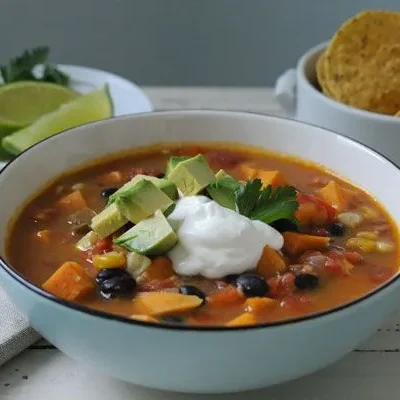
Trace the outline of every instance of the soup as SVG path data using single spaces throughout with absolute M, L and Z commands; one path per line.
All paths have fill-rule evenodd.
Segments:
M 398 272 L 398 230 L 383 208 L 367 193 L 319 166 L 293 158 L 236 145 L 182 144 L 153 146 L 103 160 L 59 177 L 33 198 L 15 218 L 10 230 L 7 248 L 7 259 L 24 277 L 56 296 L 98 310 L 156 324 L 232 327 L 274 322 L 303 316 L 340 306 L 370 292 Z

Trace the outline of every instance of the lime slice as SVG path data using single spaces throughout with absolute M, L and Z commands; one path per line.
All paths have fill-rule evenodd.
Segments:
M 62 131 L 71 128 L 87 123 L 110 117 L 114 111 L 107 84 L 100 89 L 81 96 L 74 100 L 62 106 L 57 110 L 43 116 L 31 125 L 12 134 L 3 138 L 2 143 L 5 150 L 12 154 L 16 155 L 38 142 Z
M 59 108 L 63 104 L 75 99 L 79 94 L 63 86 L 50 83 L 30 81 L 22 81 L 24 82 L 13 83 L 0 86 L 0 131 L 3 135 L 24 127 L 31 124 L 40 117 Z

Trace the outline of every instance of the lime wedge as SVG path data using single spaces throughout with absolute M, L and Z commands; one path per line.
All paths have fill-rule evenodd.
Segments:
M 57 109 L 63 104 L 75 99 L 79 94 L 65 87 L 50 83 L 30 81 L 22 81 L 24 82 L 13 83 L 0 86 L 0 133 L 6 134 L 29 125 L 42 116 Z
M 16 155 L 38 142 L 62 131 L 71 128 L 87 123 L 110 117 L 114 111 L 107 84 L 104 87 L 100 89 L 81 96 L 62 106 L 57 110 L 43 116 L 31 125 L 12 134 L 3 138 L 2 143 L 5 150 L 10 153 Z

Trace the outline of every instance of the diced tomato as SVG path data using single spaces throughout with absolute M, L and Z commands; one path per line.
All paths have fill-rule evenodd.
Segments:
M 269 287 L 269 291 L 268 295 L 273 298 L 277 298 L 279 296 L 280 286 L 280 278 L 278 277 L 271 277 L 273 278 L 269 278 L 267 281 Z
M 290 273 L 285 273 L 281 278 L 281 293 L 284 294 L 290 294 L 294 292 L 295 288 L 295 278 L 294 274 Z
M 161 291 L 165 289 L 171 289 L 177 287 L 177 283 L 178 283 L 176 276 L 174 276 L 167 279 L 161 280 L 155 280 L 140 282 L 138 285 L 138 292 L 148 292 Z
M 294 274 L 290 273 L 285 273 L 284 275 L 277 277 L 270 278 L 267 282 L 269 286 L 269 292 L 268 296 L 273 298 L 277 298 L 288 295 L 294 292 L 295 288 L 295 278 Z
M 378 283 L 382 283 L 386 281 L 393 275 L 393 271 L 390 268 L 376 265 L 369 266 L 369 271 L 368 275 L 372 281 Z
M 309 258 L 315 256 L 319 256 L 323 254 L 319 251 L 315 250 L 310 250 L 308 251 L 307 251 L 300 256 L 298 261 L 300 262 L 298 263 L 305 263 Z
M 108 237 L 108 238 L 101 239 L 97 241 L 93 249 L 93 253 L 97 254 L 101 254 L 112 250 L 112 239 Z
M 209 304 L 212 304 L 218 306 L 228 306 L 234 304 L 241 304 L 244 300 L 244 296 L 235 288 L 231 286 L 227 287 L 219 290 L 211 294 L 207 299 Z
M 327 237 L 325 236 L 330 236 L 328 230 L 324 228 L 316 226 L 315 226 L 311 228 L 307 233 L 311 235 L 320 236 Z
M 345 251 L 343 254 L 347 261 L 351 262 L 350 263 L 355 265 L 360 263 L 364 260 L 363 259 L 362 255 L 357 252 L 353 251 Z
M 326 262 L 325 261 L 324 269 L 331 274 L 337 276 L 345 276 L 345 274 L 341 265 L 339 261 L 331 258 L 328 258 Z
M 313 195 L 304 193 L 300 193 L 297 198 L 297 199 L 300 204 L 304 203 L 311 202 L 317 205 L 326 209 L 327 214 L 329 221 L 333 221 L 336 215 L 336 209 L 322 200 Z
M 210 164 L 215 168 L 229 169 L 234 167 L 240 163 L 244 161 L 244 157 L 240 154 L 224 151 L 214 151 L 212 152 L 206 152 L 205 156 Z

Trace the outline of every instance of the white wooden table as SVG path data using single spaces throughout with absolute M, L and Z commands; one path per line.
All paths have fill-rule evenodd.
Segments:
M 255 392 L 223 396 L 200 396 L 161 392 L 140 388 L 102 375 L 94 370 L 85 368 L 69 358 L 45 342 L 40 342 L 28 349 L 16 358 L 0 368 L 0 399 L 25 400 L 110 400 L 201 399 L 223 398 L 252 400 L 261 399 L 278 400 L 291 399 L 302 400 L 395 399 L 399 398 L 400 388 L 400 306 L 399 311 L 369 340 L 339 362 L 313 375 L 282 385 Z M 268 88 L 147 88 L 146 90 L 156 109 L 171 109 L 196 108 L 242 110 L 273 114 L 283 114 L 273 99 L 273 91 Z

